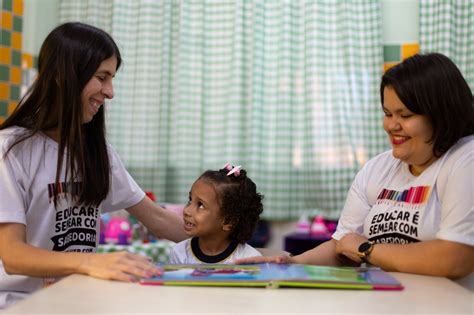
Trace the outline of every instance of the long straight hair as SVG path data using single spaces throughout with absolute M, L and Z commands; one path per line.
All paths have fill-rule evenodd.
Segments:
M 9 148 L 6 154 L 16 145 L 38 133 L 54 130 L 58 137 L 58 156 L 55 181 L 54 202 L 56 207 L 60 190 L 60 177 L 64 162 L 66 167 L 66 183 L 71 185 L 75 182 L 81 183 L 76 197 L 78 203 L 89 205 L 99 205 L 107 196 L 110 186 L 110 167 L 105 134 L 105 121 L 103 105 L 90 122 L 83 124 L 83 106 L 81 96 L 83 90 L 102 62 L 111 57 L 115 56 L 117 60 L 117 71 L 121 63 L 121 58 L 119 50 L 112 37 L 102 30 L 83 23 L 74 22 L 60 25 L 53 30 L 46 38 L 41 48 L 38 61 L 38 76 L 34 83 L 15 110 L 0 127 L 0 130 L 13 126 L 23 127 L 29 131 L 16 139 Z M 63 158 L 66 151 L 66 158 Z

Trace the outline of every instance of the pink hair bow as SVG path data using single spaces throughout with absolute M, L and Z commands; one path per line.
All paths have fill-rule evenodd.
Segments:
M 222 167 L 228 171 L 227 176 L 229 176 L 233 174 L 236 178 L 237 177 L 240 175 L 240 171 L 242 168 L 242 166 L 235 166 L 235 167 L 230 164 L 231 163 L 227 163 Z

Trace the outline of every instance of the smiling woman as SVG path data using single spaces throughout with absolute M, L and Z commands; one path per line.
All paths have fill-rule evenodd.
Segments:
M 114 149 L 107 143 L 105 135 L 104 101 L 114 97 L 112 80 L 121 63 L 120 52 L 111 36 L 96 27 L 80 23 L 65 23 L 55 28 L 47 37 L 40 50 L 37 80 L 12 114 L 0 127 L 0 309 L 8 305 L 51 282 L 54 278 L 76 273 L 85 274 L 99 278 L 126 281 L 134 281 L 139 278 L 153 276 L 161 271 L 145 257 L 124 252 L 96 254 L 100 213 L 122 209 L 126 209 L 159 237 L 179 241 L 185 238 L 180 217 L 174 213 L 165 210 L 150 200 L 128 173 Z
M 410 111 L 401 101 L 393 88 L 387 87 L 383 91 L 384 103 L 383 108 L 385 115 L 383 122 L 383 126 L 389 137 L 390 142 L 392 146 L 392 153 L 394 157 L 408 164 L 413 175 L 417 176 L 437 159 L 433 152 L 433 144 L 430 140 L 433 134 L 432 126 L 428 116 L 416 114 Z
M 96 72 L 86 85 L 81 93 L 82 103 L 84 107 L 83 112 L 83 123 L 87 123 L 91 121 L 94 115 L 98 113 L 100 108 L 104 103 L 105 99 L 112 99 L 114 95 L 112 80 L 114 78 L 118 63 L 117 61 L 117 57 L 114 55 L 103 61 L 100 65 Z
M 472 173 L 474 169 L 474 122 L 472 93 L 461 73 L 453 62 L 444 55 L 433 53 L 411 57 L 387 71 L 382 78 L 380 92 L 384 117 L 383 126 L 388 135 L 392 148 L 368 161 L 357 175 L 351 187 L 335 233 L 330 241 L 295 257 L 267 257 L 244 260 L 240 262 L 260 262 L 264 261 L 335 265 L 369 263 L 380 267 L 385 270 L 451 277 L 456 278 L 462 277 L 474 271 L 474 230 L 472 226 L 474 219 L 474 203 L 472 191 Z

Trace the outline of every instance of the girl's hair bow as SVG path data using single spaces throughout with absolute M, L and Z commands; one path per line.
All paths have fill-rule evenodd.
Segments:
M 222 167 L 228 171 L 227 176 L 229 176 L 233 174 L 236 177 L 240 176 L 240 171 L 242 168 L 242 166 L 241 165 L 233 167 L 230 163 L 227 163 Z

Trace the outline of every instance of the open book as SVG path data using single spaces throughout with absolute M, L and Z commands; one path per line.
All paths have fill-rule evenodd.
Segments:
M 164 272 L 161 276 L 141 280 L 140 283 L 146 285 L 204 286 L 234 286 L 257 287 L 298 287 L 321 288 L 377 290 L 402 290 L 403 286 L 389 274 L 378 268 L 348 267 L 333 267 L 291 264 L 270 264 L 266 263 L 251 265 L 215 265 L 211 264 L 201 265 L 162 265 Z

